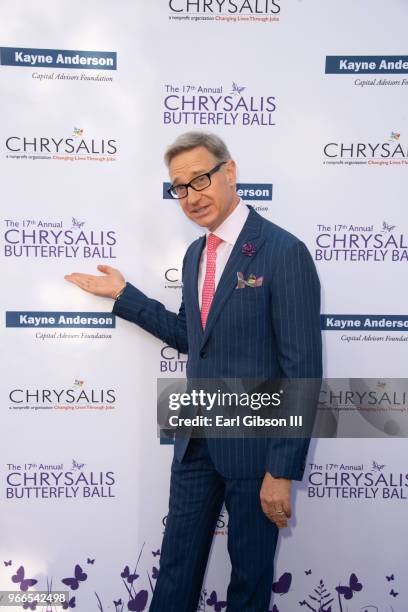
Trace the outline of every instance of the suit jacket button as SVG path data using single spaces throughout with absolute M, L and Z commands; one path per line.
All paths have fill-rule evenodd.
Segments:
M 206 350 L 204 349 L 203 348 L 200 352 L 200 357 L 204 359 L 205 358 L 206 358 L 208 354 Z

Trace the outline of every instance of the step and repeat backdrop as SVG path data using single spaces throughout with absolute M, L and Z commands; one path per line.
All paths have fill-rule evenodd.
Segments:
M 207 0 L 97 1 L 1 1 L 0 44 L 1 120 L 0 124 L 2 341 L 0 476 L 0 589 L 22 592 L 66 590 L 70 595 L 64 609 L 107 612 L 148 610 L 160 566 L 160 547 L 166 519 L 172 447 L 158 439 L 156 420 L 156 378 L 184 376 L 187 357 L 111 314 L 112 302 L 80 291 L 62 277 L 73 271 L 96 273 L 97 264 L 117 266 L 128 280 L 175 311 L 181 300 L 181 262 L 187 246 L 202 232 L 185 218 L 177 202 L 166 198 L 167 173 L 163 161 L 163 150 L 182 132 L 193 129 L 212 131 L 224 138 L 238 166 L 240 197 L 266 217 L 300 237 L 312 252 L 322 284 L 322 324 L 325 376 L 344 379 L 337 391 L 341 404 L 347 378 L 376 379 L 375 404 L 405 408 L 406 399 L 391 393 L 389 379 L 405 377 L 408 352 L 408 307 L 407 302 L 408 218 L 405 200 L 408 171 L 408 50 L 405 45 L 408 7 L 404 0 L 272 0 Z M 408 608 L 406 523 L 408 488 L 406 433 L 389 416 L 378 418 L 367 412 L 373 439 L 313 439 L 303 482 L 295 485 L 293 520 L 279 541 L 271 609 L 275 612 L 406 612 Z M 227 551 L 228 515 L 224 510 L 219 517 L 199 609 L 208 612 L 224 610 L 230 567 Z M 32 603 L 24 608 L 51 611 L 55 607 Z

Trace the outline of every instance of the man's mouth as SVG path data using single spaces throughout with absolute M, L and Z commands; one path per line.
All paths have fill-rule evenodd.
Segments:
M 192 214 L 196 215 L 200 215 L 206 212 L 208 209 L 210 205 L 205 205 L 200 207 L 199 207 L 192 210 Z

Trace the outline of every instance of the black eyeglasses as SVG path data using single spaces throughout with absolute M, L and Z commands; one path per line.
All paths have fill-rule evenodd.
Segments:
M 211 185 L 211 176 L 219 170 L 223 164 L 228 163 L 225 161 L 218 163 L 213 169 L 211 169 L 208 173 L 202 174 L 194 178 L 187 184 L 171 185 L 167 191 L 173 198 L 177 199 L 181 199 L 187 196 L 189 187 L 196 191 L 200 191 L 205 189 Z

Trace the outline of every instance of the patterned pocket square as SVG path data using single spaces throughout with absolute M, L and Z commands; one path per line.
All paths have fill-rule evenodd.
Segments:
M 237 289 L 245 288 L 248 287 L 253 288 L 257 287 L 261 287 L 263 283 L 263 276 L 256 277 L 254 274 L 250 274 L 246 280 L 245 280 L 242 272 L 237 272 Z

